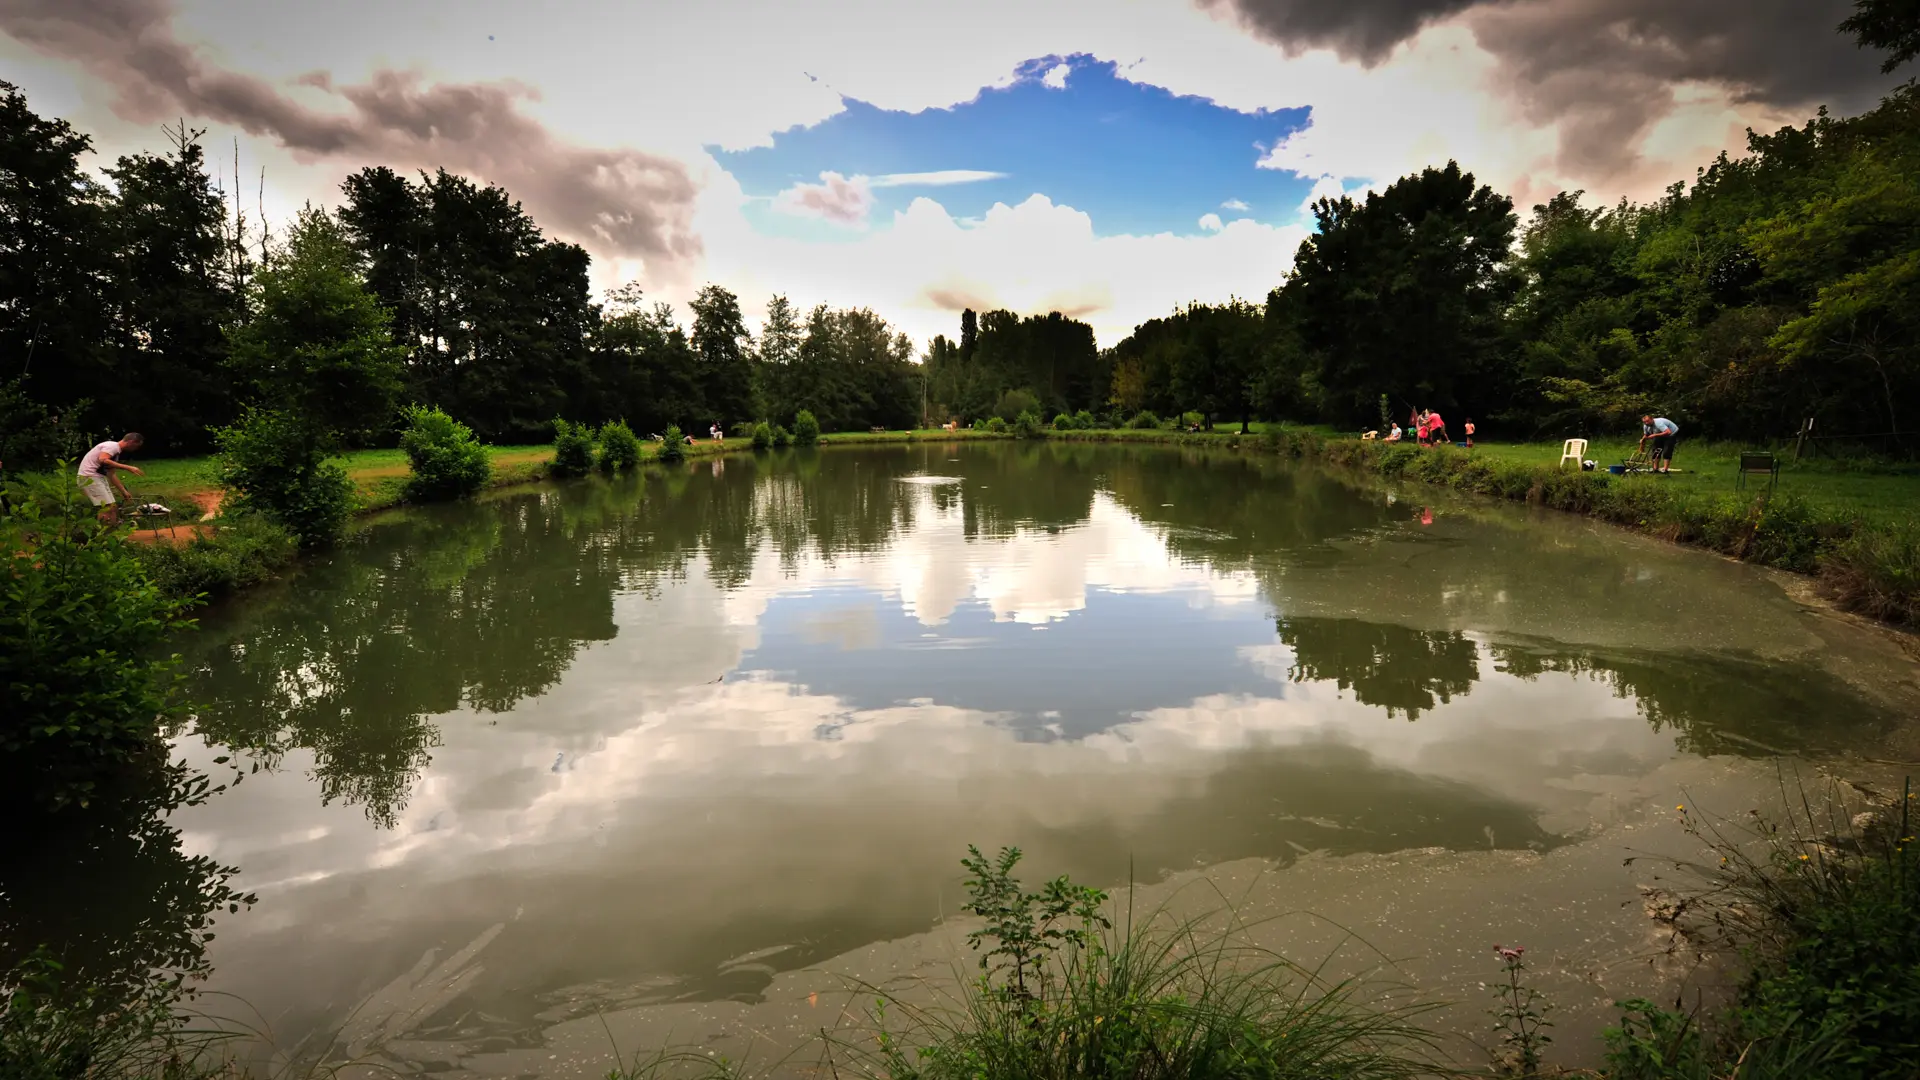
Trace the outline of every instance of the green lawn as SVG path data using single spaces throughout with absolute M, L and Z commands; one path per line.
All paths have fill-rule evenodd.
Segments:
M 211 492 L 218 488 L 214 459 L 209 456 L 174 458 L 145 461 L 136 456 L 129 461 L 142 469 L 146 475 L 123 477 L 132 493 L 138 501 L 159 500 L 183 511 L 193 495 Z M 349 473 L 365 500 L 376 504 L 393 500 L 410 472 L 405 454 L 396 448 L 352 451 L 342 456 Z M 497 476 L 504 481 L 531 477 L 535 467 L 551 459 L 552 445 L 490 447 Z
M 1818 506 L 1828 506 L 1890 522 L 1912 522 L 1920 512 L 1920 466 L 1825 459 L 1792 460 L 1791 449 L 1779 454 L 1781 469 L 1778 489 Z M 1714 493 L 1735 493 L 1738 455 L 1753 448 L 1745 444 L 1688 442 L 1683 439 L 1676 449 L 1671 477 L 1633 476 L 1632 481 Z M 1552 465 L 1560 458 L 1562 443 L 1478 443 L 1473 454 L 1522 463 Z M 1591 441 L 1585 456 L 1602 467 L 1623 462 L 1634 450 L 1634 438 Z M 1766 476 L 1748 476 L 1747 489 L 1766 486 Z

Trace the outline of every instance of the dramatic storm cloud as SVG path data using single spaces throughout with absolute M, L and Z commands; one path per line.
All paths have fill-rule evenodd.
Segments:
M 1427 24 L 1471 7 L 1476 0 L 1228 0 L 1196 0 L 1204 10 L 1229 12 L 1257 35 L 1295 51 L 1307 48 L 1331 48 L 1342 56 L 1371 65 L 1380 62 L 1394 47 L 1418 33 Z
M 364 83 L 336 87 L 324 72 L 300 80 L 346 106 L 338 112 L 312 108 L 264 79 L 222 68 L 176 37 L 170 0 L 0 0 L 0 31 L 46 55 L 75 62 L 114 91 L 114 112 L 131 121 L 150 122 L 181 114 L 222 122 L 274 140 L 297 156 L 445 168 L 475 175 L 507 188 L 544 227 L 602 253 L 641 260 L 651 276 L 678 277 L 680 265 L 700 255 L 699 239 L 689 230 L 697 186 L 681 162 L 632 150 L 583 147 L 561 140 L 519 106 L 537 96 L 531 88 L 512 82 L 429 84 L 410 72 L 377 71 Z
M 1675 110 L 1680 89 L 1692 83 L 1722 92 L 1733 102 L 1792 112 L 1827 103 L 1847 112 L 1867 105 L 1889 85 L 1873 61 L 1835 28 L 1852 11 L 1849 0 L 1383 0 L 1330 4 L 1298 0 L 1195 0 L 1201 8 L 1227 14 L 1256 35 L 1291 52 L 1318 47 L 1373 65 L 1430 26 L 1449 21 L 1469 28 L 1477 44 L 1497 61 L 1491 82 L 1533 123 L 1559 125 L 1561 167 L 1598 179 L 1630 170 L 1637 163 L 1636 145 L 1656 124 Z

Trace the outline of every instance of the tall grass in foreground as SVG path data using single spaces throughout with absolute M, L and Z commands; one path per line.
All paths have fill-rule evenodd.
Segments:
M 1659 897 L 1678 937 L 1705 949 L 1740 952 L 1750 970 L 1730 1008 L 1706 1020 L 1639 1001 L 1626 1003 L 1622 1026 L 1609 1033 L 1609 1077 L 1618 1080 L 1765 1080 L 1790 1077 L 1841 1080 L 1920 1077 L 1920 851 L 1916 851 L 1915 793 L 1910 781 L 1897 797 L 1847 799 L 1832 789 L 1818 803 L 1802 792 L 1778 823 L 1752 810 L 1743 824 L 1715 823 L 1689 813 L 1687 826 L 1706 843 L 1707 861 L 1679 864 L 1680 881 Z
M 994 861 L 971 850 L 968 911 L 987 920 L 969 939 L 980 956 L 981 972 L 922 1003 L 878 987 L 861 987 L 875 1002 L 864 1018 L 823 1033 L 812 1075 L 917 1080 L 1050 1080 L 1062 1078 L 1309 1080 L 1387 1080 L 1435 1074 L 1432 1037 L 1413 1022 L 1424 1006 L 1386 1004 L 1356 981 L 1334 982 L 1244 941 L 1246 926 L 1215 927 L 1208 917 L 1183 919 L 1159 909 L 1139 920 L 1110 904 L 1106 895 L 1059 878 L 1030 893 L 1011 876 L 1021 852 L 1004 848 Z M 734 1076 L 729 1064 L 688 1054 L 663 1054 L 618 1071 L 625 1080 L 673 1076 Z

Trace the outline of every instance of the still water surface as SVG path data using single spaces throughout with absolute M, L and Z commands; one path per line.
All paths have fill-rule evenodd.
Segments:
M 1359 897 L 1400 859 L 1470 852 L 1493 883 L 1673 800 L 1672 785 L 1761 776 L 1771 756 L 1870 753 L 1897 724 L 1897 707 L 1862 689 L 1889 661 L 1798 606 L 1765 574 L 1586 523 L 1247 458 L 1089 445 L 916 445 L 712 461 L 396 514 L 289 582 L 206 617 L 190 658 L 195 699 L 208 704 L 180 746 L 196 762 L 231 753 L 272 768 L 173 819 L 187 850 L 237 867 L 257 906 L 220 919 L 212 985 L 257 1009 L 281 1044 L 338 1031 L 356 1052 L 445 1061 L 519 1048 L 519 1072 L 555 1061 L 542 1030 L 594 1007 L 765 1001 L 791 972 L 926 931 L 955 910 L 965 845 L 1022 844 L 1033 872 L 1109 886 L 1248 860 L 1278 872 L 1296 866 L 1310 902 L 1396 925 L 1431 907 L 1479 908 L 1487 896 L 1434 877 L 1390 916 Z M 1631 883 L 1572 870 L 1561 891 L 1609 912 L 1632 900 Z M 1484 951 L 1477 929 L 1456 944 L 1436 915 L 1434 946 Z

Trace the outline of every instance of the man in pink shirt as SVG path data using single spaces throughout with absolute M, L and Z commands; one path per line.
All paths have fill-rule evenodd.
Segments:
M 1436 412 L 1428 411 L 1426 422 L 1429 440 L 1435 445 L 1443 445 L 1449 442 L 1443 417 Z
M 121 440 L 101 442 L 90 449 L 80 462 L 77 472 L 78 485 L 94 505 L 104 507 L 103 517 L 109 525 L 117 525 L 119 518 L 115 492 L 130 501 L 131 497 L 116 473 L 122 470 L 138 475 L 144 475 L 139 468 L 126 464 L 121 459 L 125 453 L 139 449 L 145 441 L 140 433 L 127 433 Z

